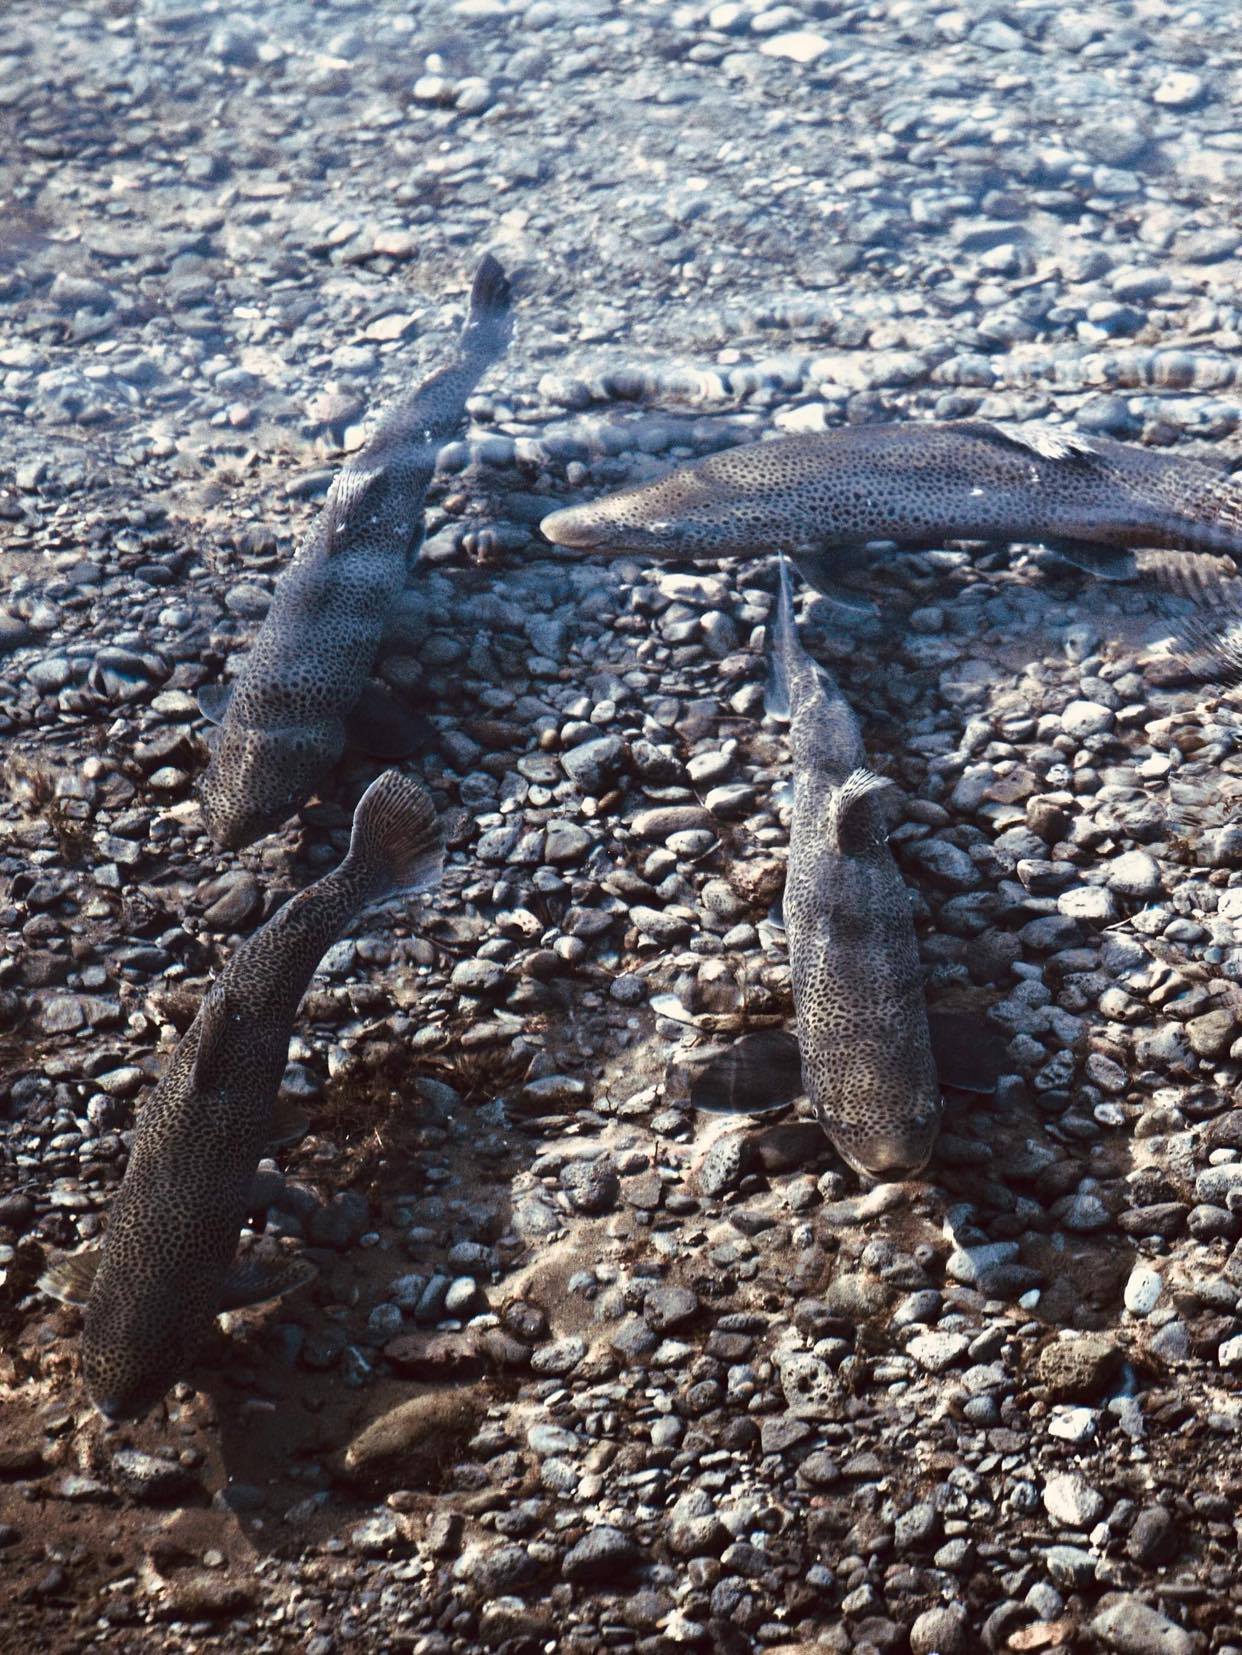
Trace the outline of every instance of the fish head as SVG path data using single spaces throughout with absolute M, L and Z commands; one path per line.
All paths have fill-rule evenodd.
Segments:
M 203 815 L 210 837 L 224 849 L 239 849 L 277 828 L 305 802 L 325 773 L 342 754 L 345 734 L 339 719 L 266 730 L 228 722 L 222 728 L 198 791 Z
M 210 1319 L 209 1306 L 205 1317 L 196 1295 L 183 1293 L 178 1283 L 170 1291 L 150 1288 L 132 1278 L 120 1283 L 100 1282 L 93 1293 L 85 1315 L 82 1340 L 82 1369 L 88 1393 L 97 1410 L 110 1422 L 138 1420 L 150 1411 L 183 1375 Z
M 754 549 L 763 533 L 762 525 L 756 526 L 753 498 L 726 478 L 716 478 L 702 462 L 681 467 L 654 481 L 627 488 L 585 504 L 556 511 L 541 521 L 541 532 L 554 545 L 572 551 L 604 555 L 643 554 L 666 558 L 739 554 Z
M 839 1154 L 861 1177 L 878 1182 L 899 1182 L 916 1177 L 929 1162 L 939 1131 L 943 1105 L 937 1084 L 928 1089 L 920 1088 L 912 1097 L 907 1089 L 887 1097 L 873 1092 L 853 1108 L 847 1104 L 838 1111 L 820 1111 L 822 1123 Z

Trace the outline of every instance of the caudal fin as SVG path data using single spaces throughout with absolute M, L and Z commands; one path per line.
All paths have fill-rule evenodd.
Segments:
M 507 347 L 512 333 L 512 287 L 504 269 L 493 255 L 486 253 L 480 261 L 476 269 L 472 285 L 469 313 L 462 337 L 463 348 L 472 353 L 485 354 L 490 357 L 498 355 Z
M 765 689 L 765 712 L 770 717 L 787 721 L 791 716 L 790 685 L 790 667 L 794 654 L 800 649 L 795 630 L 792 583 L 787 560 L 783 551 L 779 552 L 779 584 L 774 618 L 769 628 L 768 673 Z
M 1171 604 L 1159 603 L 1174 628 L 1175 642 L 1169 661 L 1180 670 L 1186 680 L 1219 689 L 1235 688 L 1242 680 L 1242 580 L 1218 559 L 1186 553 L 1156 553 L 1145 556 L 1141 572 L 1145 584 L 1157 594 L 1158 600 L 1170 597 L 1190 601 L 1190 613 L 1174 613 Z
M 441 877 L 444 849 L 435 807 L 426 789 L 419 781 L 390 769 L 369 786 L 355 810 L 350 846 L 344 867 L 356 872 L 367 885 L 367 903 L 377 903 L 399 893 L 406 893 L 433 887 Z

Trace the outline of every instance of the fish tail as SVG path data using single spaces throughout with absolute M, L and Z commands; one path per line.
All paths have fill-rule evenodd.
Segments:
M 1191 680 L 1221 688 L 1235 686 L 1242 681 L 1242 580 L 1228 573 L 1214 560 L 1194 554 L 1152 553 L 1143 563 L 1143 579 L 1154 585 L 1159 595 L 1185 599 L 1193 605 L 1190 614 L 1169 615 L 1177 633 L 1177 648 L 1173 657 Z
M 489 253 L 485 253 L 475 271 L 471 292 L 469 313 L 462 337 L 462 345 L 467 354 L 482 354 L 490 359 L 500 353 L 508 344 L 512 330 L 512 289 L 510 281 L 499 261 Z
M 787 721 L 791 717 L 790 664 L 799 649 L 795 628 L 792 583 L 788 563 L 783 550 L 779 554 L 779 581 L 775 619 L 771 627 L 767 680 L 765 688 L 765 711 L 769 717 Z
M 362 880 L 368 903 L 380 902 L 393 895 L 426 889 L 438 883 L 442 872 L 444 848 L 435 807 L 425 787 L 415 779 L 391 769 L 374 781 L 364 794 L 355 811 L 349 851 L 343 868 Z

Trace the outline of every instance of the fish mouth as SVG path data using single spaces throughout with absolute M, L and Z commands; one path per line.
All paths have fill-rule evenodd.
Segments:
M 930 1160 L 934 1144 L 929 1144 L 926 1150 L 916 1156 L 895 1157 L 886 1164 L 869 1164 L 855 1152 L 843 1146 L 834 1139 L 834 1147 L 856 1174 L 874 1183 L 901 1183 L 914 1179 L 925 1170 Z
M 541 533 L 552 545 L 571 550 L 597 550 L 607 544 L 607 536 L 605 526 L 591 523 L 577 508 L 565 508 L 547 515 L 540 523 Z

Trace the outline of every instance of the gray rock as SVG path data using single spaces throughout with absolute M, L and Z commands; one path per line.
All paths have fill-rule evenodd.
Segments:
M 1162 888 L 1162 877 L 1159 865 L 1148 853 L 1136 850 L 1122 854 L 1108 862 L 1105 874 L 1107 885 L 1118 895 L 1140 901 L 1152 900 L 1160 895 Z
M 615 1166 L 609 1156 L 600 1156 L 592 1160 L 577 1160 L 568 1162 L 560 1174 L 560 1185 L 577 1211 L 587 1214 L 596 1215 L 611 1211 L 620 1193 L 620 1180 Z
M 1061 714 L 1061 723 L 1066 734 L 1078 740 L 1101 733 L 1113 726 L 1115 715 L 1111 709 L 1097 702 L 1086 700 L 1076 700 L 1070 702 Z
M 515 1543 L 481 1543 L 468 1547 L 453 1566 L 452 1573 L 457 1580 L 464 1582 L 478 1599 L 485 1601 L 530 1586 L 542 1572 L 541 1565 L 526 1547 Z
M 635 1542 L 622 1531 L 610 1525 L 601 1525 L 589 1530 L 566 1555 L 562 1564 L 562 1573 L 567 1580 L 582 1582 L 598 1582 L 614 1580 L 628 1574 L 642 1559 L 642 1552 Z
M 916 872 L 934 886 L 953 892 L 964 892 L 977 889 L 982 883 L 982 878 L 974 863 L 965 851 L 943 839 L 934 838 L 915 842 L 904 847 L 903 859 L 914 865 Z
M 1103 1497 L 1077 1473 L 1065 1473 L 1050 1478 L 1045 1486 L 1043 1497 L 1045 1508 L 1054 1521 L 1061 1525 L 1076 1528 L 1090 1528 L 1102 1514 L 1105 1504 Z
M 575 824 L 561 820 L 554 820 L 547 824 L 543 855 L 546 861 L 554 866 L 559 866 L 574 863 L 580 860 L 591 846 L 590 834 Z
M 701 806 L 693 805 L 679 805 L 643 810 L 636 815 L 631 824 L 631 831 L 636 838 L 660 841 L 666 840 L 673 834 L 697 829 L 712 830 L 713 820 L 710 812 Z
M 1119 1655 L 1193 1655 L 1196 1647 L 1195 1639 L 1160 1612 L 1133 1596 L 1122 1595 L 1102 1600 L 1100 1609 L 1090 1623 L 1090 1631 L 1107 1649 Z
M 937 1606 L 922 1612 L 912 1624 L 909 1637 L 911 1655 L 965 1655 L 969 1648 L 969 1622 L 966 1610 L 955 1603 Z
M 699 1164 L 696 1173 L 697 1184 L 703 1194 L 714 1197 L 735 1189 L 756 1161 L 753 1140 L 744 1132 L 729 1132 L 722 1135 L 715 1140 Z
M 337 1194 L 324 1206 L 315 1211 L 309 1221 L 308 1236 L 314 1245 L 342 1250 L 354 1244 L 367 1228 L 370 1216 L 369 1205 L 365 1197 L 354 1191 L 345 1191 Z
M 236 870 L 213 882 L 204 889 L 203 896 L 208 905 L 203 914 L 204 922 L 214 930 L 225 932 L 241 932 L 255 919 L 262 907 L 262 893 L 255 876 L 243 870 Z
M 561 764 L 566 773 L 579 789 L 586 794 L 599 796 L 607 792 L 616 776 L 624 757 L 625 743 L 619 736 L 603 736 L 571 748 L 561 756 Z
M 494 961 L 482 959 L 461 960 L 455 967 L 450 978 L 450 984 L 457 992 L 479 997 L 485 997 L 499 992 L 505 985 L 507 979 L 503 968 Z
M 115 1482 L 134 1498 L 147 1503 L 162 1504 L 181 1500 L 201 1487 L 193 1472 L 176 1461 L 146 1453 L 131 1447 L 117 1449 L 112 1458 L 111 1469 Z
M 655 1288 L 648 1293 L 644 1301 L 643 1314 L 649 1325 L 658 1332 L 667 1332 L 685 1325 L 697 1315 L 700 1305 L 698 1295 L 689 1289 L 677 1286 L 663 1286 Z

